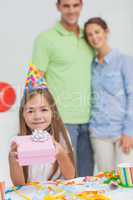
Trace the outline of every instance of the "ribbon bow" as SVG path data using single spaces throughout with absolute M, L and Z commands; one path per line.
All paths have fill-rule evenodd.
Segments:
M 41 130 L 39 129 L 35 129 L 33 132 L 31 138 L 32 136 L 32 141 L 37 142 L 43 142 L 48 140 L 50 136 L 50 134 L 46 131 Z

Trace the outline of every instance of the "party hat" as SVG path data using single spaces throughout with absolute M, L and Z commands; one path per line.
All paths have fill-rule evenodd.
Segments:
M 44 76 L 43 72 L 39 71 L 35 65 L 31 64 L 29 64 L 28 67 L 28 72 L 27 74 L 25 86 L 24 93 L 30 92 L 34 90 L 42 89 L 46 89 L 48 88 L 46 80 L 44 77 Z

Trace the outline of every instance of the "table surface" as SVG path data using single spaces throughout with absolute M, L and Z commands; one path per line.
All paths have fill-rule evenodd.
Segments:
M 7 189 L 6 192 L 6 200 L 25 200 L 23 199 L 32 200 L 42 200 L 44 196 L 44 194 L 48 193 L 46 189 L 51 185 L 51 187 L 55 193 L 56 190 L 56 193 L 63 191 L 67 191 L 68 193 L 73 192 L 74 194 L 78 192 L 89 191 L 94 190 L 105 191 L 105 195 L 111 199 L 112 200 L 133 200 L 133 188 L 122 188 L 124 187 L 111 188 L 110 185 L 106 184 L 104 184 L 101 182 L 94 181 L 86 182 L 83 184 L 82 182 L 83 178 L 75 178 L 77 179 L 69 180 L 70 184 L 74 180 L 76 184 L 75 185 L 71 184 L 66 185 L 62 182 L 61 184 L 57 185 L 52 184 L 48 182 L 37 184 L 32 183 L 34 184 L 28 186 L 18 187 L 17 186 L 16 191 L 12 191 L 12 188 Z M 80 185 L 81 182 L 82 184 Z

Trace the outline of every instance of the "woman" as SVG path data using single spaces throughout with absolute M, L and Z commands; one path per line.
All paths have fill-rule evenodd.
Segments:
M 93 95 L 92 114 L 89 127 L 91 132 L 92 138 L 92 143 L 95 155 L 96 162 L 97 166 L 100 171 L 108 170 L 112 170 L 116 167 L 118 163 L 125 162 L 133 162 L 133 101 L 133 59 L 127 56 L 122 54 L 116 49 L 112 49 L 108 43 L 108 39 L 109 29 L 105 21 L 99 17 L 95 17 L 88 20 L 85 24 L 85 36 L 87 41 L 96 51 L 96 57 L 93 62 L 92 67 L 92 90 Z

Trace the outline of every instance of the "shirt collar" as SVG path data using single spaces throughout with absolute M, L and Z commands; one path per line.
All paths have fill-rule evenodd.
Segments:
M 60 33 L 60 34 L 65 36 L 70 35 L 74 35 L 74 33 L 69 31 L 63 27 L 61 23 L 59 22 L 57 22 L 55 26 L 55 30 Z M 79 37 L 80 38 L 84 36 L 83 30 L 80 28 L 80 32 Z
M 110 64 L 114 56 L 116 56 L 116 55 L 118 51 L 117 49 L 111 49 L 111 51 L 104 57 L 104 61 L 106 64 Z M 94 61 L 97 65 L 99 62 L 97 56 L 94 60 Z

